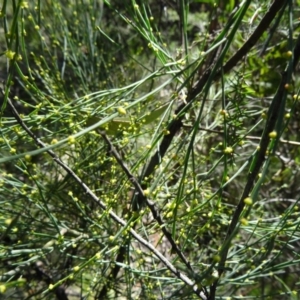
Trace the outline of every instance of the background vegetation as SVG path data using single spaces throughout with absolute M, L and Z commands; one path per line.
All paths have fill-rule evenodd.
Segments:
M 299 71 L 298 62 L 300 53 L 299 0 L 155 1 L 46 0 L 42 1 L 3 0 L 1 4 L 0 66 L 1 88 L 0 167 L 0 299 L 145 299 L 298 299 L 300 270 L 299 189 L 300 172 Z

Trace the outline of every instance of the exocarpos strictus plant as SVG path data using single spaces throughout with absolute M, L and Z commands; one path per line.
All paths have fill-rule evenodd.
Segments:
M 246 1 L 133 1 L 129 2 L 92 0 L 12 1 L 3 0 L 1 4 L 0 67 L 1 86 L 0 177 L 0 289 L 1 299 L 149 299 L 299 299 L 299 178 L 299 59 L 300 53 L 299 0 Z

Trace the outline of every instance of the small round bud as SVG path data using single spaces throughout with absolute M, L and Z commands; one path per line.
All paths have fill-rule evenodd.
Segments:
M 233 148 L 231 147 L 227 147 L 224 149 L 224 153 L 226 154 L 230 154 L 233 153 Z
M 69 136 L 68 139 L 68 143 L 71 144 L 75 144 L 76 141 L 74 137 L 73 136 Z
M 284 86 L 284 87 L 288 92 L 292 92 L 293 90 L 293 85 L 291 84 L 286 83 Z
M 221 258 L 220 255 L 214 255 L 213 257 L 213 261 L 216 263 L 220 262 Z
M 145 197 L 146 195 L 146 197 L 149 196 L 150 192 L 149 189 L 147 189 L 143 191 Z
M 245 205 L 249 205 L 248 206 L 252 205 L 253 201 L 252 202 L 252 198 L 248 197 L 244 199 L 244 201 Z
M 73 268 L 74 272 L 75 272 L 79 271 L 80 267 L 78 266 L 76 266 Z
M 282 57 L 286 59 L 290 59 L 292 56 L 293 55 L 292 51 L 288 51 L 284 53 L 283 52 Z
M 122 107 L 118 107 L 117 110 L 119 114 L 126 115 L 126 110 Z
M 246 218 L 242 218 L 240 221 L 243 226 L 244 224 L 244 226 L 248 225 L 248 222 Z
M 272 139 L 275 139 L 277 136 L 277 132 L 275 131 L 273 131 L 269 133 L 269 137 Z

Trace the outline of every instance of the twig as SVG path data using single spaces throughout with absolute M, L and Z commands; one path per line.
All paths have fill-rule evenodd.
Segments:
M 251 49 L 267 29 L 275 17 L 278 11 L 279 11 L 286 1 L 278 0 L 274 0 L 274 1 L 269 10 L 263 18 L 257 28 L 244 45 L 224 66 L 222 72 L 221 71 L 216 74 L 214 80 L 218 78 L 223 74 L 228 73 Z M 149 177 L 153 172 L 164 156 L 177 132 L 180 130 L 183 125 L 182 121 L 184 113 L 174 120 L 169 124 L 167 129 L 169 133 L 168 135 L 164 136 L 158 150 L 156 152 L 151 158 L 141 178 Z M 211 76 L 212 64 L 206 70 L 198 82 L 189 92 L 186 100 L 187 104 L 183 103 L 179 106 L 175 113 L 177 114 L 188 109 L 199 93 L 201 92 Z M 211 287 L 209 299 L 215 299 L 215 294 L 218 282 L 218 279 Z M 254 181 L 255 177 L 249 179 L 244 191 L 250 190 Z M 143 205 L 143 197 L 140 195 L 137 199 L 137 205 Z M 227 253 L 226 250 L 221 260 L 224 266 L 227 257 Z M 266 142 L 269 140 L 268 134 L 271 130 L 266 135 L 267 139 L 262 142 L 267 146 Z M 263 161 L 264 157 L 265 151 L 259 154 L 263 153 L 261 158 Z M 256 163 L 257 173 L 260 167 Z M 273 128 L 273 124 L 270 124 L 268 129 Z M 243 205 L 243 201 L 241 201 L 241 205 Z M 247 194 L 244 198 L 249 195 Z M 221 274 L 223 271 L 220 271 Z M 240 209 L 240 207 L 236 209 Z
M 99 299 L 100 300 L 108 298 L 106 297 L 109 290 L 110 285 L 109 284 L 110 281 L 116 278 L 121 268 L 121 266 L 125 259 L 126 255 L 126 251 L 127 245 L 130 243 L 126 243 L 122 245 L 121 245 L 115 260 L 117 262 L 112 268 L 110 273 L 108 277 L 108 282 L 106 282 L 104 286 L 101 288 L 100 292 L 96 295 L 95 299 Z
M 222 135 L 224 134 L 224 132 L 219 130 L 211 129 L 199 126 L 198 128 L 202 131 L 204 131 L 212 133 L 216 133 Z M 300 142 L 293 141 L 287 140 L 280 138 L 279 141 L 280 142 L 284 144 L 286 144 L 296 146 L 300 146 Z M 261 137 L 257 136 L 253 136 L 248 135 L 244 136 L 245 139 L 254 140 L 261 140 Z M 183 127 L 186 128 L 191 128 L 194 126 L 184 124 Z
M 138 181 L 131 173 L 128 168 L 123 161 L 121 157 L 116 149 L 112 144 L 110 140 L 104 132 L 100 132 L 101 135 L 110 148 L 111 153 L 112 153 L 128 178 L 133 184 L 136 190 L 144 203 L 146 203 L 149 208 L 150 209 L 154 219 L 158 222 L 163 233 L 166 237 L 172 246 L 172 250 L 175 251 L 187 267 L 194 274 L 192 267 L 182 252 L 177 245 L 172 237 L 172 234 L 167 230 L 166 225 L 163 220 L 154 202 L 150 200 L 146 197 L 142 188 Z
M 275 127 L 280 111 L 281 104 L 287 93 L 285 88 L 285 84 L 289 83 L 292 74 L 295 69 L 300 57 L 300 33 L 294 50 L 293 59 L 293 64 L 289 66 L 292 70 L 289 69 L 282 74 L 282 78 L 279 87 L 271 105 L 269 109 L 268 118 L 266 126 L 261 138 L 259 150 L 254 158 L 254 165 L 253 169 L 249 172 L 246 185 L 243 191 L 242 195 L 236 208 L 227 231 L 225 239 L 223 243 L 224 246 L 220 253 L 221 259 L 219 263 L 219 279 L 224 271 L 225 264 L 227 259 L 228 252 L 230 247 L 230 243 L 234 235 L 234 232 L 237 227 L 239 220 L 241 214 L 245 206 L 244 199 L 249 196 L 249 195 L 260 170 L 265 160 L 265 154 L 270 140 L 269 133 L 273 131 Z M 209 299 L 215 299 L 215 294 L 218 282 L 217 279 L 212 286 L 210 291 L 211 293 Z
M 278 11 L 285 5 L 287 1 L 279 0 L 275 0 L 255 30 L 249 38 L 244 44 L 228 61 L 224 66 L 223 69 L 224 73 L 226 73 L 232 69 L 249 51 L 257 42 L 264 32 L 269 26 L 273 20 Z
M 254 32 L 246 42 L 244 46 L 226 63 L 223 69 L 224 74 L 229 72 L 251 49 L 269 26 L 276 14 L 281 8 L 284 4 L 285 1 L 279 0 L 275 0 L 273 4 L 260 23 Z M 169 124 L 167 129 L 169 133 L 168 135 L 165 135 L 157 151 L 151 158 L 142 176 L 143 178 L 148 177 L 151 175 L 164 156 L 172 141 L 177 132 L 181 129 L 182 125 L 183 115 L 174 120 Z M 182 111 L 187 109 L 195 98 L 202 90 L 211 74 L 211 66 L 209 66 L 204 73 L 193 89 L 189 92 L 186 100 L 187 104 L 183 103 L 179 106 L 175 113 L 176 114 Z M 221 73 L 217 73 L 215 79 L 215 80 L 221 76 Z
M 153 253 L 176 277 L 192 288 L 193 292 L 201 298 L 201 299 L 206 300 L 207 298 L 203 291 L 199 290 L 196 284 L 191 279 L 181 272 L 164 256 L 150 243 L 143 238 L 133 229 L 129 229 L 129 233 L 140 243 Z M 57 164 L 61 166 L 82 188 L 88 196 L 89 195 L 103 210 L 107 210 L 108 212 L 109 216 L 116 222 L 122 226 L 126 227 L 128 225 L 126 221 L 121 218 L 111 210 L 108 210 L 106 206 L 92 191 L 74 172 L 73 170 L 57 157 L 55 153 L 51 150 L 47 150 L 47 152 Z M 9 98 L 8 99 L 8 103 L 17 121 L 20 125 L 35 142 L 39 147 L 45 148 L 46 146 L 27 126 L 23 121 Z

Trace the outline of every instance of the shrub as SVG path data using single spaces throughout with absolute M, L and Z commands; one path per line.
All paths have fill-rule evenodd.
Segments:
M 8 299 L 46 298 L 69 299 L 208 299 L 297 298 L 299 270 L 299 231 L 298 192 L 299 170 L 298 69 L 297 65 L 300 53 L 298 9 L 293 1 L 223 1 L 216 5 L 211 1 L 177 2 L 130 2 L 89 0 L 17 1 L 4 0 L 2 6 L 2 45 L 1 76 L 5 79 L 2 90 L 1 127 L 1 156 L 2 172 L 0 176 L 1 276 L 0 293 Z

